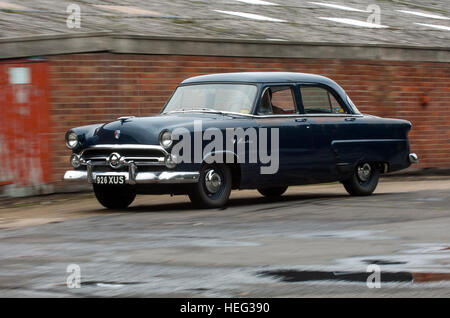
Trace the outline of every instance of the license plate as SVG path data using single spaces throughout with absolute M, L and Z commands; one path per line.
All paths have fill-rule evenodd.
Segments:
M 114 185 L 118 185 L 125 184 L 125 176 L 120 176 L 114 175 L 108 176 L 110 175 L 105 175 L 101 176 L 96 176 L 96 182 L 97 184 Z

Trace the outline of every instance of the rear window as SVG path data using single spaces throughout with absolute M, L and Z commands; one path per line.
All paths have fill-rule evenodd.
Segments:
M 333 94 L 326 89 L 322 87 L 316 86 L 302 86 L 301 89 L 302 100 L 304 108 L 306 114 L 324 114 L 322 113 L 337 114 L 346 113 L 345 109 L 340 104 L 336 99 Z

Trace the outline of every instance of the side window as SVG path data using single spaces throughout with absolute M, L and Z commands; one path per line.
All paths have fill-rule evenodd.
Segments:
M 343 108 L 335 98 L 329 91 L 322 87 L 310 86 L 301 86 L 301 92 L 304 109 L 306 114 L 319 114 L 324 113 L 341 114 L 346 113 L 345 109 Z
M 293 92 L 293 88 L 289 86 L 274 86 L 266 88 L 261 100 L 258 110 L 258 114 L 263 115 L 272 114 L 276 115 L 279 114 L 293 114 L 297 112 L 296 107 L 295 100 Z

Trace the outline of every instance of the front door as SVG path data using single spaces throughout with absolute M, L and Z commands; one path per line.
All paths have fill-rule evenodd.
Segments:
M 313 144 L 311 128 L 309 119 L 302 115 L 298 114 L 296 86 L 292 85 L 280 85 L 276 86 L 269 86 L 265 88 L 258 110 L 258 125 L 260 129 L 264 128 L 268 130 L 269 136 L 278 130 L 278 149 L 279 153 L 278 160 L 278 170 L 276 174 L 270 175 L 262 175 L 261 178 L 264 182 L 274 186 L 278 185 L 297 184 L 304 183 L 310 176 L 310 165 L 312 160 L 313 148 Z

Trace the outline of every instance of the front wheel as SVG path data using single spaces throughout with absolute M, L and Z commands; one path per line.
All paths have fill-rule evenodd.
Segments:
M 189 195 L 190 200 L 197 206 L 203 208 L 218 208 L 224 206 L 227 202 L 231 192 L 232 184 L 232 177 L 230 169 L 228 166 L 221 164 L 206 164 L 201 167 L 199 180 L 193 187 Z
M 374 166 L 368 163 L 362 163 L 357 166 L 351 178 L 343 182 L 342 182 L 345 188 L 350 195 L 357 196 L 366 196 L 372 194 L 376 188 L 379 180 L 379 173 Z
M 109 209 L 122 209 L 126 208 L 134 201 L 136 194 L 133 188 L 127 185 L 123 186 L 102 185 L 94 184 L 93 187 L 95 195 L 100 204 Z

